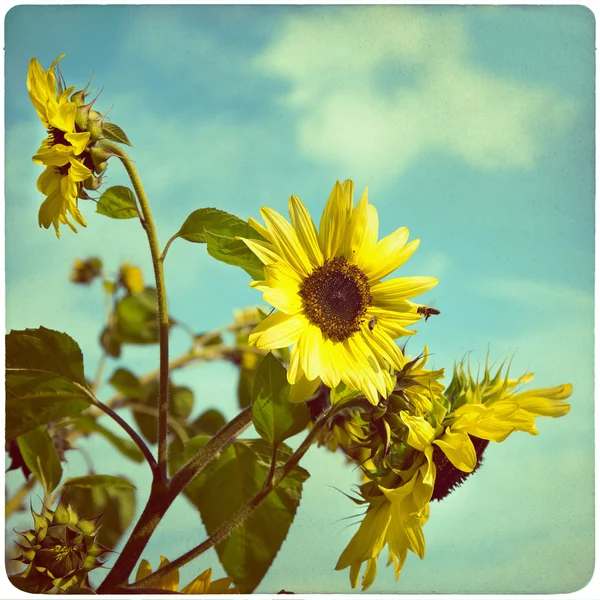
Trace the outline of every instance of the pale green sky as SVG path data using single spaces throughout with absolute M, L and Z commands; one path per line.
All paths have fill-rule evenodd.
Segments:
M 335 180 L 353 178 L 359 191 L 368 183 L 370 200 L 379 209 L 381 237 L 404 225 L 422 245 L 400 274 L 436 276 L 441 282 L 428 296 L 442 313 L 420 326 L 408 349 L 417 354 L 427 343 L 435 367 L 450 367 L 468 351 L 474 362 L 483 361 L 489 345 L 492 358 L 502 359 L 516 351 L 514 374 L 533 371 L 539 388 L 573 382 L 572 412 L 562 420 L 540 420 L 537 438 L 521 433 L 487 450 L 485 464 L 461 489 L 433 508 L 424 531 L 428 547 L 424 562 L 411 554 L 397 583 L 383 556 L 373 593 L 556 593 L 577 590 L 589 581 L 594 566 L 593 439 L 594 119 L 594 16 L 581 6 L 292 7 L 208 6 L 20 6 L 9 11 L 5 21 L 6 123 L 6 330 L 43 326 L 68 332 L 83 348 L 87 373 L 95 372 L 103 307 L 101 291 L 73 287 L 67 280 L 73 260 L 99 254 L 114 273 L 123 259 L 142 265 L 149 279 L 151 270 L 143 233 L 132 221 L 116 222 L 95 214 L 91 203 L 81 203 L 88 226 L 76 235 L 65 229 L 61 239 L 36 226 L 41 195 L 34 187 L 40 169 L 29 160 L 45 134 L 28 100 L 25 82 L 28 62 L 33 55 L 47 68 L 57 55 L 67 53 L 60 67 L 69 84 L 84 86 L 91 73 L 102 92 L 99 102 L 136 145 L 132 152 L 152 204 L 162 245 L 194 209 L 212 205 L 247 219 L 266 204 L 284 214 L 290 194 L 299 195 L 317 220 Z M 357 528 L 337 520 L 356 510 L 332 485 L 347 492 L 359 477 L 339 456 L 311 448 L 304 465 L 310 472 L 297 517 L 275 562 L 256 592 L 349 592 L 348 572 L 333 571 L 337 558 Z M 261 302 L 242 271 L 212 261 L 202 247 L 177 241 L 169 252 L 166 273 L 171 313 L 200 331 L 229 323 L 234 308 Z M 172 507 L 144 554 L 155 566 L 161 553 L 174 558 L 201 541 L 205 535 L 198 516 L 183 498 Z M 197 394 L 195 413 L 215 405 L 232 418 L 236 412 L 234 367 L 217 365 L 176 374 L 175 383 L 192 386 Z M 149 481 L 134 464 L 121 461 L 101 440 L 85 444 L 97 462 L 97 471 L 130 476 L 144 497 Z M 158 349 L 127 347 L 123 363 L 139 375 L 155 367 Z M 223 574 L 213 552 L 182 568 L 183 583 L 208 566 Z M 85 467 L 79 454 L 72 451 L 67 476 L 79 475 Z M 124 172 L 112 164 L 107 184 L 126 184 Z M 187 347 L 186 335 L 174 334 L 173 355 Z M 8 485 L 19 486 L 21 474 L 8 473 Z M 10 519 L 8 529 L 20 526 L 20 519 Z M 109 360 L 108 375 L 118 366 Z

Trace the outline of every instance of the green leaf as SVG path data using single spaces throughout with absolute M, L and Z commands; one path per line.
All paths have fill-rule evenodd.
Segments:
M 221 412 L 215 409 L 209 409 L 200 415 L 191 425 L 192 431 L 197 434 L 204 434 L 213 435 L 221 429 L 226 423 L 225 418 Z
M 75 420 L 73 424 L 75 428 L 85 435 L 89 435 L 93 432 L 97 433 L 103 437 L 108 441 L 122 454 L 128 458 L 136 462 L 143 462 L 144 457 L 138 446 L 129 438 L 119 436 L 114 433 L 100 424 L 91 416 L 83 416 Z
M 12 369 L 34 369 L 58 375 L 68 380 L 86 385 L 84 373 L 82 353 L 77 343 L 67 334 L 41 327 L 37 329 L 14 330 L 6 336 L 6 367 Z
M 113 123 L 109 122 L 104 122 L 103 124 L 102 131 L 103 137 L 112 141 L 132 146 L 128 138 L 124 132 L 120 127 Z
M 264 279 L 263 265 L 260 261 L 244 243 L 235 237 L 263 240 L 263 239 L 248 223 L 229 213 L 213 208 L 204 208 L 195 211 L 189 215 L 177 235 L 188 241 L 196 243 L 206 243 L 209 254 L 218 260 L 242 268 L 255 279 Z
M 222 236 L 207 232 L 206 235 L 208 253 L 214 258 L 227 264 L 240 267 L 246 271 L 254 280 L 264 280 L 264 265 L 258 258 L 246 245 L 243 241 Z
M 185 420 L 192 412 L 194 400 L 194 395 L 191 389 L 184 387 L 180 387 L 172 385 L 169 392 L 169 413 L 176 418 Z
M 251 593 L 258 585 L 274 560 L 294 518 L 301 496 L 302 484 L 309 476 L 308 472 L 297 466 L 263 501 L 248 519 L 238 527 L 222 542 L 215 547 L 222 565 L 242 593 Z M 268 474 L 271 451 L 270 446 L 262 440 L 236 440 L 187 487 L 184 493 L 198 509 L 208 534 L 213 533 L 260 490 Z M 174 442 L 170 449 L 172 468 L 178 468 L 211 438 L 204 436 L 198 436 L 189 440 L 183 453 L 180 441 Z M 278 450 L 278 465 L 288 459 L 292 451 L 283 443 Z M 179 454 L 174 451 L 178 446 Z
M 66 501 L 70 503 L 80 516 L 88 518 L 102 514 L 99 524 L 101 525 L 97 538 L 98 542 L 111 548 L 115 547 L 123 533 L 131 524 L 135 511 L 135 486 L 126 478 L 99 474 L 69 479 L 63 485 Z
M 288 401 L 290 386 L 287 380 L 286 370 L 282 365 L 270 352 L 263 360 L 258 368 L 254 385 L 252 408 L 253 423 L 259 435 L 272 445 L 277 445 L 286 439 L 304 430 L 310 421 L 310 413 L 305 403 L 292 403 Z
M 111 218 L 118 219 L 130 219 L 138 216 L 137 204 L 132 190 L 124 186 L 112 186 L 105 191 L 98 200 L 96 212 Z
M 159 332 L 157 295 L 155 288 L 146 288 L 143 292 L 128 295 L 119 300 L 115 309 L 117 337 L 121 343 L 141 344 L 152 344 L 158 342 Z
M 17 443 L 24 461 L 27 466 L 33 474 L 42 484 L 46 493 L 49 494 L 58 486 L 62 477 L 62 467 L 54 445 L 50 436 L 46 428 L 41 426 L 27 432 L 17 438 Z
M 84 389 L 78 386 L 87 386 L 84 375 L 82 354 L 76 342 L 66 334 L 41 327 L 22 331 L 13 331 L 6 336 L 6 439 L 10 440 L 34 428 L 79 412 L 89 406 L 89 400 Z
M 103 331 L 100 337 L 100 344 L 105 351 L 111 356 L 115 358 L 119 358 L 121 354 L 121 343 L 118 338 L 114 327 L 107 327 Z
M 142 385 L 138 378 L 129 370 L 122 368 L 118 368 L 114 373 L 109 381 L 121 394 L 134 398 L 139 398 L 144 396 L 144 390 Z
M 262 239 L 250 225 L 246 222 L 233 215 L 215 208 L 202 208 L 191 213 L 182 226 L 178 235 L 188 241 L 198 243 L 207 243 L 206 233 L 211 233 L 226 237 L 235 239 L 236 236 L 255 239 Z

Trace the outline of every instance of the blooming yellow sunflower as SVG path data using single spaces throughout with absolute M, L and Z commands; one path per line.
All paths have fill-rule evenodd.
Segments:
M 372 404 L 377 404 L 379 397 L 387 397 L 395 384 L 389 369 L 401 369 L 406 361 L 393 339 L 416 332 L 405 329 L 419 320 L 418 305 L 408 300 L 429 290 L 438 283 L 434 277 L 408 277 L 380 281 L 403 264 L 416 250 L 419 239 L 407 244 L 408 230 L 402 227 L 378 242 L 378 216 L 375 207 L 369 203 L 367 188 L 357 205 L 353 206 L 353 182 L 348 180 L 341 184 L 337 181 L 322 214 L 318 233 L 305 205 L 294 195 L 289 200 L 290 223 L 273 209 L 261 208 L 266 227 L 249 218 L 249 223 L 266 241 L 243 239 L 264 265 L 265 280 L 249 284 L 263 293 L 263 299 L 277 310 L 261 322 L 250 335 L 249 343 L 266 350 L 292 346 L 287 380 L 292 384 L 290 401 L 303 401 L 315 391 L 321 381 L 332 389 L 342 382 L 351 389 L 361 391 Z

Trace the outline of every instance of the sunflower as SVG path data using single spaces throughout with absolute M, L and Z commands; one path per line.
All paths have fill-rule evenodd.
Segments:
M 86 151 L 90 142 L 90 133 L 79 129 L 76 124 L 77 104 L 69 100 L 69 94 L 73 91 L 73 87 L 66 89 L 61 78 L 56 76 L 57 66 L 64 54 L 55 60 L 46 72 L 35 58 L 30 61 L 27 78 L 27 86 L 32 104 L 49 134 L 31 160 L 47 167 L 38 180 L 37 187 L 46 197 L 39 210 L 38 219 L 39 225 L 48 228 L 53 223 L 57 237 L 60 237 L 59 223 L 67 224 L 74 232 L 78 232 L 68 217 L 69 213 L 79 225 L 86 227 L 86 223 L 77 206 L 82 189 L 82 183 L 93 176 L 92 169 L 93 165 Z
M 572 393 L 572 384 L 523 391 L 517 388 L 532 379 L 532 373 L 513 380 L 502 365 L 493 377 L 487 363 L 481 380 L 474 379 L 469 368 L 465 372 L 464 363 L 455 368 L 453 380 L 445 391 L 439 381 L 444 371 L 430 371 L 424 368 L 427 355 L 427 348 L 422 358 L 409 362 L 398 375 L 394 391 L 385 403 L 371 410 L 346 413 L 347 423 L 337 421 L 337 426 L 352 435 L 349 443 L 338 435 L 339 445 L 346 455 L 358 464 L 368 482 L 360 486 L 361 503 L 368 503 L 368 508 L 361 526 L 339 559 L 336 569 L 350 568 L 350 578 L 353 588 L 357 585 L 362 563 L 367 562 L 362 585 L 365 591 L 375 579 L 378 555 L 387 543 L 397 579 L 409 550 L 423 558 L 425 553 L 425 540 L 422 529 L 429 516 L 429 503 L 433 500 L 441 500 L 481 466 L 483 453 L 490 441 L 502 442 L 513 432 L 523 431 L 536 436 L 535 416 L 562 417 L 570 411 L 570 405 L 565 401 Z M 370 459 L 356 461 L 357 448 L 363 451 L 370 448 Z
M 380 281 L 402 265 L 417 250 L 419 239 L 407 244 L 408 230 L 402 227 L 378 242 L 378 216 L 375 207 L 369 203 L 367 188 L 357 205 L 353 207 L 353 182 L 348 180 L 341 184 L 337 181 L 322 214 L 318 233 L 304 204 L 294 195 L 289 200 L 290 223 L 273 209 L 261 208 L 266 227 L 249 218 L 249 223 L 265 240 L 243 239 L 263 264 L 265 279 L 249 284 L 263 293 L 263 299 L 277 310 L 261 322 L 250 335 L 249 343 L 265 350 L 277 349 L 292 346 L 288 374 L 291 401 L 303 401 L 313 393 L 321 382 L 332 389 L 342 382 L 349 388 L 361 391 L 374 406 L 393 389 L 394 381 L 389 368 L 401 370 L 406 361 L 393 339 L 416 333 L 405 328 L 419 321 L 418 305 L 408 300 L 429 290 L 438 283 L 433 277 L 408 277 Z
M 184 587 L 179 594 L 235 594 L 239 591 L 233 585 L 233 581 L 231 577 L 222 578 L 211 582 L 212 569 L 208 568 Z M 163 576 L 154 584 L 150 587 L 178 593 L 179 581 L 179 570 Z M 144 559 L 140 563 L 136 576 L 136 581 L 143 579 L 152 573 L 152 568 L 148 561 Z M 167 565 L 171 562 L 162 555 L 159 569 Z

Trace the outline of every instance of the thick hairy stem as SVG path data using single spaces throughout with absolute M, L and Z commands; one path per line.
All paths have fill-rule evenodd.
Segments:
M 248 427 L 251 422 L 251 411 L 249 407 L 221 429 L 169 482 L 165 483 L 155 479 L 147 504 L 131 536 L 127 542 L 115 564 L 102 584 L 98 588 L 97 593 L 114 593 L 125 584 L 149 540 L 164 515 L 174 500 L 196 475 L 226 446 Z
M 160 363 L 159 390 L 158 447 L 158 456 L 159 474 L 163 481 L 167 481 L 167 455 L 168 417 L 169 359 L 169 322 L 163 266 L 156 230 L 150 206 L 141 181 L 134 164 L 122 149 L 118 148 L 117 155 L 121 160 L 129 176 L 137 196 L 143 218 L 142 223 L 147 235 L 154 269 L 158 306 Z
M 115 564 L 110 570 L 106 578 L 98 588 L 96 593 L 113 593 L 126 582 L 148 542 L 155 529 L 175 498 L 161 482 L 155 482 L 152 487 L 149 499 L 144 510 L 133 531 L 122 550 Z

